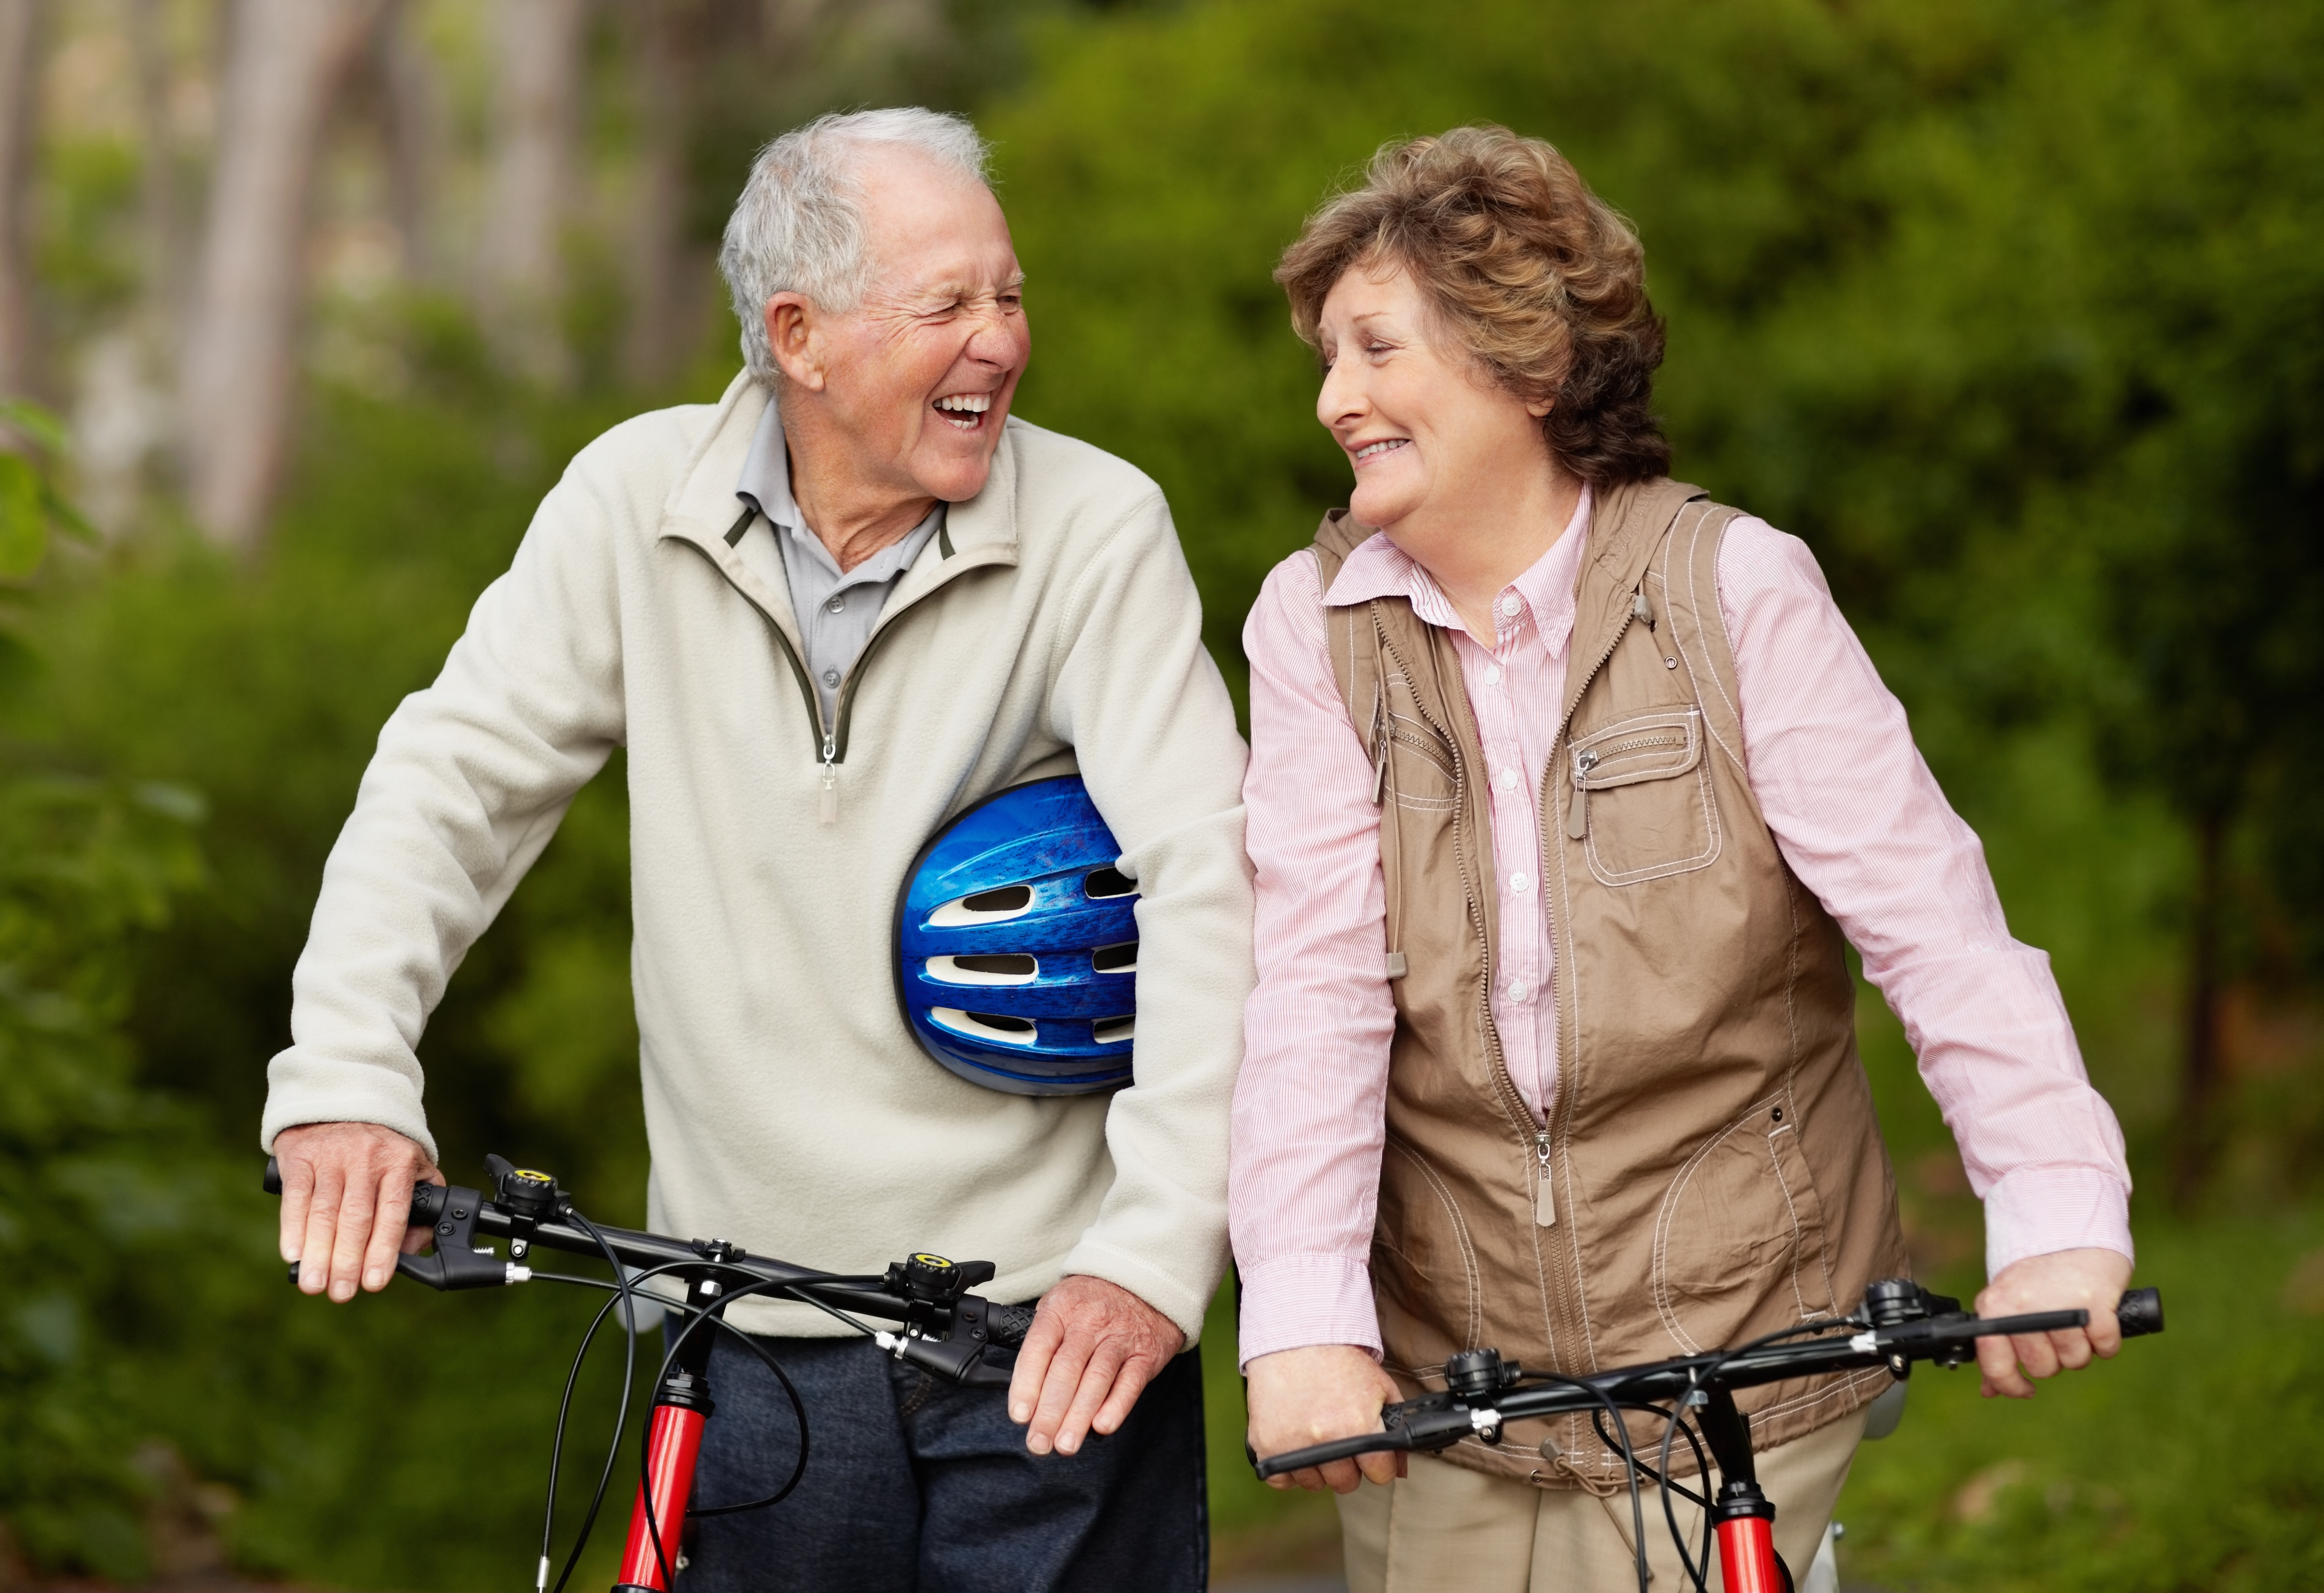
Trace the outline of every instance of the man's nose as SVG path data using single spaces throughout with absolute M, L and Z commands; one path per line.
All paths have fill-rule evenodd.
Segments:
M 1006 369 L 1018 362 L 1021 347 L 1019 329 L 1011 324 L 1013 318 L 996 303 L 976 306 L 972 312 L 973 320 L 966 352 L 969 357 L 982 363 Z

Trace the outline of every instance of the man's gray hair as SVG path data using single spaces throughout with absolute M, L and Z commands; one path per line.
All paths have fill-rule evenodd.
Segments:
M 914 107 L 826 115 L 776 138 L 760 152 L 725 231 L 719 261 L 740 326 L 742 351 L 752 376 L 770 389 L 781 381 L 765 328 L 764 305 L 776 292 L 797 292 L 823 310 L 843 312 L 856 307 L 870 282 L 859 168 L 862 157 L 873 145 L 899 145 L 914 149 L 976 182 L 985 181 L 990 148 L 971 123 L 961 117 Z

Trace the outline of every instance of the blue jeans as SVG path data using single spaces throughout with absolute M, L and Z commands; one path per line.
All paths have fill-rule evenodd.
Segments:
M 1032 1457 L 1007 1412 L 1005 1390 L 961 1388 L 891 1358 L 865 1339 L 761 1339 L 797 1386 L 808 1414 L 809 1463 L 797 1489 L 780 1504 L 761 1511 L 700 1518 L 677 1593 L 741 1593 L 779 1588 L 810 1593 L 1060 1593 L 1081 1589 L 1201 1593 L 1207 1581 L 1208 1541 L 1200 1352 L 1182 1353 L 1150 1384 L 1117 1434 L 1090 1437 L 1074 1456 Z M 706 1506 L 755 1498 L 777 1487 L 797 1460 L 797 1430 L 788 1401 L 759 1360 L 722 1333 L 708 1374 L 716 1411 L 706 1424 L 693 1500 Z

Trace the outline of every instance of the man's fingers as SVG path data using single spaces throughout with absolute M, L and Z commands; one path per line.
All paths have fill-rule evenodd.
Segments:
M 1028 1436 L 1028 1449 L 1037 1455 L 1050 1453 L 1078 1390 L 1094 1347 L 1085 1332 L 1069 1332 L 1051 1357 Z
M 1076 1386 L 1074 1397 L 1057 1434 L 1057 1451 L 1068 1455 L 1075 1453 L 1112 1397 L 1120 1379 L 1132 1376 L 1142 1388 L 1145 1375 L 1129 1370 L 1131 1358 L 1117 1341 L 1100 1339 Z
M 338 1215 L 344 1192 L 344 1180 L 339 1168 L 327 1163 L 311 1170 L 312 1185 L 300 1251 L 300 1289 L 309 1295 L 323 1293 L 329 1282 Z
M 1032 1417 L 1032 1432 L 1028 1432 L 1028 1440 L 1038 1440 L 1034 1451 L 1039 1457 L 1057 1448 L 1083 1398 L 1083 1384 L 1089 1384 L 1088 1372 L 1100 1347 L 1091 1342 L 1087 1332 L 1073 1332 L 1048 1362 L 1048 1375 L 1041 1385 L 1041 1404 Z M 1081 1431 L 1074 1431 L 1074 1447 L 1081 1447 Z M 1097 1400 L 1090 1400 L 1090 1409 L 1097 1409 Z M 1083 1414 L 1082 1426 L 1088 1422 L 1088 1414 Z
M 1038 1313 L 1019 1350 L 1009 1393 L 1010 1420 L 1022 1426 L 1032 1422 L 1051 1360 L 1064 1336 L 1054 1313 Z
M 348 1178 L 343 1190 L 330 1259 L 329 1297 L 341 1304 L 352 1299 L 359 1286 L 364 1254 L 370 1242 L 378 1205 L 376 1179 Z
M 1091 1430 L 1102 1435 L 1110 1435 L 1119 1431 L 1155 1373 L 1151 1362 L 1142 1355 L 1126 1357 L 1112 1377 L 1110 1392 L 1090 1423 Z
M 408 1170 L 395 1166 L 382 1176 L 374 1194 L 374 1212 L 368 1244 L 363 1255 L 361 1286 L 366 1291 L 375 1292 L 384 1288 L 393 1274 L 395 1256 L 409 1227 L 410 1181 L 405 1176 Z
M 307 1229 L 315 1179 L 314 1168 L 304 1161 L 297 1160 L 279 1164 L 283 1188 L 279 1214 L 279 1245 L 283 1261 L 295 1264 L 306 1252 Z
M 1405 1456 L 1402 1452 L 1389 1451 L 1373 1453 L 1358 1457 L 1355 1462 L 1364 1477 L 1377 1484 L 1386 1485 L 1403 1475 Z

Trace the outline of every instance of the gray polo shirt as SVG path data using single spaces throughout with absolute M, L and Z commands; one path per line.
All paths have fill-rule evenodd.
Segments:
M 765 580 L 787 587 L 805 651 L 804 662 L 817 690 L 825 727 L 835 727 L 838 690 L 865 646 L 890 592 L 944 523 L 947 506 L 943 501 L 903 538 L 845 573 L 814 531 L 807 526 L 790 490 L 786 447 L 778 406 L 770 402 L 755 433 L 735 490 L 736 497 L 759 513 L 734 545 L 740 557 Z

